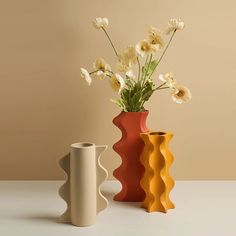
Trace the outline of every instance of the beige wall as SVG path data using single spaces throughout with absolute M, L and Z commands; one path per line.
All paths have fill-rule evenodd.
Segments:
M 175 155 L 176 160 L 171 172 L 176 179 L 236 179 L 236 162 L 235 127 L 236 107 L 235 102 L 236 72 L 235 57 L 236 53 L 235 44 L 236 39 L 235 26 L 236 17 L 235 10 L 236 4 L 234 0 L 219 1 L 207 0 L 183 0 L 177 1 L 163 0 L 129 1 L 125 0 L 115 1 L 107 0 L 93 1 L 71 0 L 20 0 L 0 0 L 0 106 L 1 110 L 0 123 L 0 179 L 60 179 L 64 176 L 57 164 L 58 160 L 68 152 L 70 143 L 84 140 L 109 145 L 109 149 L 103 157 L 103 163 L 111 175 L 112 170 L 119 165 L 119 158 L 112 150 L 112 144 L 120 138 L 120 132 L 111 123 L 112 118 L 120 112 L 108 99 L 115 97 L 106 81 L 97 81 L 89 88 L 79 79 L 79 67 L 83 66 L 88 68 L 96 57 L 102 56 L 114 63 L 112 52 L 102 33 L 91 27 L 91 21 L 97 16 L 107 16 L 110 20 L 110 31 L 115 42 L 121 48 L 145 37 L 145 25 L 150 24 L 163 28 L 170 17 L 180 17 L 185 20 L 187 26 L 184 31 L 178 33 L 172 46 L 159 69 L 159 72 L 173 71 L 179 81 L 191 88 L 193 99 L 190 104 L 180 106 L 172 102 L 170 96 L 163 91 L 154 95 L 147 107 L 150 111 L 148 122 L 149 127 L 155 130 L 169 130 L 175 134 L 171 147 Z

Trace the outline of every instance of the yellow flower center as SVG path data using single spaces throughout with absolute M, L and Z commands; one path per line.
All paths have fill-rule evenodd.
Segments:
M 104 72 L 105 72 L 105 67 L 102 65 L 100 65 L 98 69 Z
M 152 40 L 152 44 L 161 44 L 161 40 L 157 38 L 156 38 Z
M 178 91 L 177 96 L 181 98 L 182 97 L 184 97 L 185 93 L 185 91 L 181 90 L 179 90 L 179 93 Z
M 148 44 L 144 44 L 141 46 L 141 50 L 144 51 L 149 51 L 150 48 Z
M 116 82 L 117 86 L 120 86 L 120 83 L 117 79 Z

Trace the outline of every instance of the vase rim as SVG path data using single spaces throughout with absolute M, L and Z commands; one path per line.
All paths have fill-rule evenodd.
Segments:
M 130 112 L 120 111 L 123 113 L 149 113 L 149 110 L 146 110 L 144 111 L 132 112 L 128 111 Z
M 156 135 L 161 136 L 172 135 L 172 133 L 171 132 L 157 131 L 148 131 L 150 132 L 145 132 L 140 134 L 147 135 Z
M 167 132 L 157 131 L 158 132 L 153 131 L 155 132 L 149 132 L 149 135 L 158 135 L 163 136 L 167 134 Z
M 79 143 L 75 143 L 71 144 L 71 147 L 76 148 L 90 148 L 95 146 L 95 144 L 94 143 L 86 142 L 77 142 Z

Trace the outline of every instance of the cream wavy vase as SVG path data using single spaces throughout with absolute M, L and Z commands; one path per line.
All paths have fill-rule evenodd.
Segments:
M 145 168 L 145 172 L 143 177 L 140 183 L 142 187 L 146 194 L 146 196 L 141 206 L 149 212 L 159 211 L 166 213 L 168 209 L 171 209 L 175 207 L 170 199 L 169 195 L 174 186 L 174 180 L 170 176 L 169 169 L 174 160 L 173 156 L 168 148 L 168 144 L 170 140 L 173 136 L 171 133 L 157 132 L 149 132 L 140 134 L 145 144 L 143 151 L 140 158 L 141 162 Z
M 66 223 L 71 223 L 76 226 L 87 226 L 95 224 L 96 220 L 96 215 L 101 211 L 106 208 L 108 204 L 108 200 L 103 196 L 100 190 L 100 186 L 108 176 L 106 169 L 101 165 L 100 160 L 101 154 L 107 149 L 107 145 L 97 145 L 90 143 L 76 143 L 71 145 L 71 149 L 70 154 L 61 159 L 59 163 L 60 167 L 64 170 L 67 175 L 67 181 L 63 184 L 59 190 L 59 195 L 65 200 L 67 204 L 67 208 L 63 215 L 60 217 L 60 221 Z

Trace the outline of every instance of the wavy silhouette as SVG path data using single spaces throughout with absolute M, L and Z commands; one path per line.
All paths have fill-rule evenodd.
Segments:
M 90 143 L 77 143 L 71 145 L 71 153 L 61 159 L 59 162 L 60 167 L 63 169 L 67 176 L 66 181 L 59 189 L 59 194 L 62 198 L 67 204 L 67 208 L 65 212 L 60 216 L 60 221 L 66 223 L 71 223 L 77 226 L 88 226 L 94 224 L 96 216 L 99 212 L 106 208 L 108 204 L 108 200 L 103 196 L 100 189 L 100 185 L 104 182 L 108 175 L 106 169 L 102 166 L 100 162 L 101 154 L 107 149 L 107 145 L 97 145 Z
M 170 201 L 169 195 L 174 186 L 174 182 L 169 173 L 169 169 L 174 160 L 173 156 L 168 148 L 168 144 L 170 140 L 173 136 L 171 133 L 156 132 L 146 133 L 141 134 L 141 138 L 142 138 L 145 145 L 140 159 L 142 164 L 145 168 L 145 172 L 143 177 L 140 183 L 145 192 L 146 196 L 141 206 L 149 212 L 158 211 L 166 213 L 168 209 L 172 209 L 176 206 Z
M 66 179 L 65 183 L 61 186 L 59 190 L 59 194 L 64 201 L 66 202 L 67 206 L 66 211 L 61 215 L 60 220 L 62 222 L 67 223 L 71 223 L 71 215 L 70 208 L 71 210 L 70 197 L 70 154 L 67 154 L 66 156 L 62 158 L 59 162 L 60 167 L 62 168 L 66 175 Z
M 101 192 L 100 187 L 103 182 L 107 179 L 108 175 L 107 170 L 101 165 L 100 160 L 102 153 L 108 148 L 106 147 L 105 146 L 105 150 L 103 145 L 96 145 L 96 149 L 97 167 L 97 213 L 98 213 L 104 209 L 108 206 L 108 201 L 105 197 Z
M 122 136 L 120 140 L 116 143 L 113 146 L 114 151 L 120 155 L 122 162 L 120 166 L 113 172 L 114 177 L 120 181 L 122 185 L 121 191 L 116 195 L 115 194 L 114 200 L 119 201 L 129 201 L 134 202 L 139 201 L 143 201 L 145 194 L 143 190 L 140 185 L 140 181 L 144 173 L 144 169 L 140 161 L 140 155 L 142 151 L 144 145 L 140 137 L 140 133 L 148 131 L 146 124 L 146 119 L 149 112 L 121 112 L 118 116 L 113 119 L 113 123 L 121 130 Z

